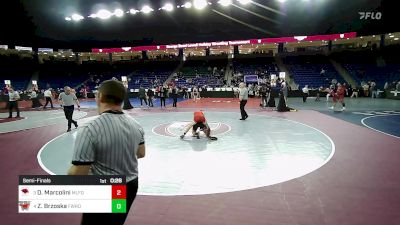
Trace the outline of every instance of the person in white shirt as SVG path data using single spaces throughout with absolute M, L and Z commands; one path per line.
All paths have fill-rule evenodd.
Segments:
M 40 107 L 41 106 L 42 106 L 40 102 L 39 103 L 38 95 L 35 90 L 32 90 L 31 95 L 30 93 L 30 98 L 32 101 L 32 108 L 35 108 L 36 109 Z
M 246 111 L 245 110 L 245 105 L 247 104 L 248 98 L 248 89 L 246 88 L 246 84 L 242 82 L 242 83 L 239 84 L 239 97 L 240 103 L 241 119 L 239 120 L 246 120 L 248 117 L 248 115 Z
M 195 85 L 192 89 L 193 101 L 195 101 L 196 103 L 197 99 L 200 99 L 200 94 L 198 89 Z
M 370 85 L 370 88 L 371 98 L 377 98 L 377 95 L 376 84 L 373 80 Z
M 18 106 L 18 101 L 20 98 L 20 97 L 17 91 L 13 91 L 15 90 L 11 87 L 10 86 L 8 90 L 9 92 L 9 117 L 7 118 L 12 118 L 12 111 L 15 107 L 17 114 L 16 118 L 19 118 L 20 116 L 20 112 Z
M 282 92 L 283 94 L 286 105 L 288 104 L 288 92 L 289 90 L 287 85 L 286 82 L 282 82 L 281 85 Z M 272 91 L 271 92 L 272 94 Z
M 325 72 L 326 72 L 322 67 L 320 74 L 323 78 L 325 76 Z
M 49 88 L 44 92 L 44 96 L 46 100 L 45 106 L 44 104 L 43 108 L 44 110 L 47 106 L 49 102 L 50 102 L 52 110 L 54 107 L 53 108 L 52 98 L 52 94 L 51 90 L 53 89 Z
M 304 85 L 306 86 L 302 89 L 303 95 L 303 103 L 305 103 L 309 94 L 309 90 L 308 85 Z

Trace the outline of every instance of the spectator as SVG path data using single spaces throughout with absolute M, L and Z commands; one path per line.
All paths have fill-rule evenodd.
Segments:
M 51 91 L 53 90 L 50 88 L 49 88 L 44 92 L 44 96 L 46 100 L 45 106 L 44 104 L 43 108 L 44 110 L 47 106 L 49 102 L 50 102 L 52 110 L 54 107 L 53 108 L 52 98 L 53 96 Z
M 148 100 L 148 105 L 151 107 L 155 106 L 153 104 L 154 95 L 154 92 L 152 88 L 153 87 L 150 87 L 147 92 Z
M 32 90 L 30 96 L 31 101 L 32 99 L 32 108 L 38 109 L 38 108 L 42 106 L 40 102 L 39 103 L 38 95 L 35 90 Z
M 139 96 L 141 107 L 143 106 L 143 100 L 148 108 L 149 106 L 147 100 L 146 92 L 144 88 L 141 86 L 140 85 L 139 92 Z
M 307 98 L 309 95 L 309 90 L 308 85 L 304 85 L 306 86 L 302 89 L 303 94 L 302 92 L 303 96 L 303 103 L 305 103 L 307 99 Z
M 377 95 L 376 84 L 373 80 L 372 82 L 371 80 L 370 87 L 371 98 L 377 98 Z
M 171 96 L 173 100 L 173 107 L 177 107 L 178 90 L 178 88 L 176 86 L 172 88 L 171 92 Z
M 323 67 L 320 72 L 320 76 L 323 77 L 325 77 L 325 72 L 326 72 Z

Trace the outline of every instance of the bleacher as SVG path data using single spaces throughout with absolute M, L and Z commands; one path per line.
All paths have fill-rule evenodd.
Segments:
M 213 60 L 187 60 L 182 67 L 179 72 L 179 76 L 175 80 L 175 84 L 178 86 L 205 86 L 214 87 L 221 86 L 224 84 L 221 80 L 224 76 L 224 72 L 221 72 L 221 69 L 225 70 L 228 62 L 227 59 L 217 59 Z M 214 68 L 216 69 L 214 73 Z
M 17 55 L 0 55 L 0 72 L 2 80 L 10 80 L 12 85 L 15 90 L 25 90 L 30 82 L 32 75 L 36 70 L 36 66 L 33 58 L 26 57 L 22 58 Z
M 141 86 L 146 88 L 153 87 L 157 85 L 162 85 L 173 72 L 177 67 L 179 65 L 179 61 L 169 61 L 165 62 L 161 61 L 157 62 L 158 61 L 145 61 L 147 62 L 142 62 L 133 66 L 129 74 L 128 79 L 130 79 L 129 84 L 130 89 L 137 89 Z
M 299 86 L 301 88 L 307 85 L 311 88 L 328 87 L 332 80 L 335 79 L 340 83 L 346 83 L 344 79 L 340 75 L 329 61 L 327 57 L 322 55 L 320 56 L 288 56 L 282 59 L 287 66 L 287 67 L 294 80 Z M 323 69 L 325 70 L 325 74 L 321 76 L 321 71 Z
M 261 57 L 257 58 L 235 58 L 233 61 L 234 74 L 241 73 L 239 74 L 246 75 L 265 75 L 269 76 L 272 72 L 273 73 L 278 75 L 279 72 L 273 57 Z
M 38 84 L 40 89 L 51 87 L 57 89 L 67 85 L 72 87 L 89 86 L 90 91 L 95 89 L 97 79 L 97 84 L 105 80 L 115 77 L 120 80 L 122 75 L 128 77 L 130 89 L 137 89 L 141 86 L 148 88 L 163 84 L 172 73 L 177 72 L 176 76 L 171 80 L 179 87 L 205 86 L 212 87 L 220 87 L 224 85 L 223 81 L 229 58 L 189 57 L 184 63 L 177 60 L 143 60 L 107 62 L 97 61 L 83 61 L 81 65 L 74 62 L 49 60 L 40 65 L 32 53 L 17 52 L 13 54 L 0 54 L 0 72 L 4 80 L 11 80 L 12 84 L 16 90 L 26 90 L 33 75 L 38 74 Z M 285 56 L 281 55 L 283 61 L 295 82 L 302 88 L 307 84 L 311 88 L 328 87 L 333 78 L 342 83 L 346 82 L 339 74 L 329 60 L 333 59 L 339 63 L 354 77 L 358 84 L 372 80 L 376 82 L 379 88 L 383 87 L 386 81 L 390 82 L 400 80 L 400 58 L 397 54 L 400 47 L 384 49 L 334 52 L 329 55 L 303 55 L 293 54 Z M 268 76 L 273 73 L 278 75 L 279 72 L 275 62 L 275 58 L 270 56 L 239 56 L 232 59 L 232 70 L 233 74 Z M 321 75 L 321 69 L 325 69 L 325 75 Z M 183 65 L 177 69 L 181 62 Z
M 399 47 L 395 46 L 394 47 L 372 51 L 372 50 L 347 51 L 335 53 L 330 55 L 341 64 L 355 80 L 359 86 L 363 82 L 374 81 L 377 85 L 378 88 L 383 89 L 385 82 L 392 82 L 400 79 L 400 57 L 398 54 Z
M 355 80 L 359 85 L 363 82 L 373 81 L 376 83 L 377 87 L 383 89 L 385 82 L 390 82 L 400 80 L 400 64 L 389 64 L 381 66 L 370 64 L 342 64 L 343 66 Z
M 66 86 L 74 87 L 78 85 L 83 82 L 85 78 L 84 74 L 82 74 L 81 69 L 76 63 L 72 62 L 66 62 L 48 61 L 39 66 L 39 72 L 38 85 L 40 89 L 45 89 L 49 87 L 54 89 L 59 88 Z

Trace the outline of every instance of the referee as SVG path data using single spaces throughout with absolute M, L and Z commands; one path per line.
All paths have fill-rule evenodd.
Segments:
M 123 113 L 121 106 L 126 94 L 126 89 L 120 81 L 109 80 L 102 83 L 98 90 L 98 95 L 96 99 L 100 116 L 86 124 L 79 129 L 75 143 L 72 161 L 72 165 L 68 172 L 69 175 L 86 175 L 90 174 L 97 175 L 125 175 L 127 182 L 127 196 L 126 213 L 108 214 L 104 214 L 84 213 L 82 219 L 82 225 L 88 224 L 93 225 L 97 224 L 118 225 L 123 225 L 136 195 L 138 188 L 138 158 L 142 158 L 145 156 L 144 133 L 143 128 L 131 117 Z
M 248 115 L 246 111 L 245 110 L 245 105 L 247 104 L 248 98 L 248 91 L 246 87 L 246 84 L 242 82 L 242 83 L 239 84 L 239 91 L 240 89 L 239 95 L 240 105 L 241 119 L 239 120 L 246 120 L 248 117 Z
M 11 87 L 10 86 L 8 92 L 9 96 L 9 102 L 8 106 L 9 110 L 9 117 L 7 118 L 12 118 L 12 112 L 15 107 L 17 114 L 16 118 L 18 118 L 20 117 L 20 113 L 18 105 L 18 101 L 20 98 L 20 97 L 17 91 L 13 91 L 15 90 Z
M 64 92 L 60 93 L 58 100 L 60 101 L 61 106 L 63 106 L 64 111 L 66 119 L 68 120 L 68 128 L 67 132 L 70 132 L 71 130 L 71 124 L 72 122 L 77 129 L 78 126 L 77 121 L 73 120 L 74 104 L 75 101 L 79 111 L 80 107 L 79 102 L 75 94 L 71 92 L 71 88 L 67 86 L 64 87 Z

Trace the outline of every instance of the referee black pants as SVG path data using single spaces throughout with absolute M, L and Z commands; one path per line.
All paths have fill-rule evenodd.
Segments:
M 68 129 L 72 128 L 71 127 L 71 123 L 74 123 L 75 126 L 77 126 L 77 122 L 72 119 L 73 118 L 74 106 L 75 105 L 70 105 L 72 106 L 64 106 L 64 110 L 65 116 L 68 121 Z
M 18 102 L 16 101 L 9 101 L 8 105 L 9 113 L 9 118 L 13 117 L 12 116 L 12 112 L 15 107 L 17 113 L 17 117 L 20 117 L 20 113 L 18 105 Z
M 54 108 L 53 105 L 51 97 L 46 97 L 46 102 L 43 108 L 46 108 L 49 102 L 50 102 L 51 106 L 51 108 Z
M 126 188 L 127 192 L 126 207 L 126 213 L 84 213 L 82 217 L 81 225 L 102 225 L 100 224 L 109 225 L 122 225 L 124 224 L 130 209 L 135 198 L 137 194 L 138 186 L 138 180 L 137 178 L 127 183 Z
M 248 116 L 248 115 L 244 108 L 247 103 L 247 100 L 241 100 L 240 103 L 240 110 L 242 119 L 246 119 Z

